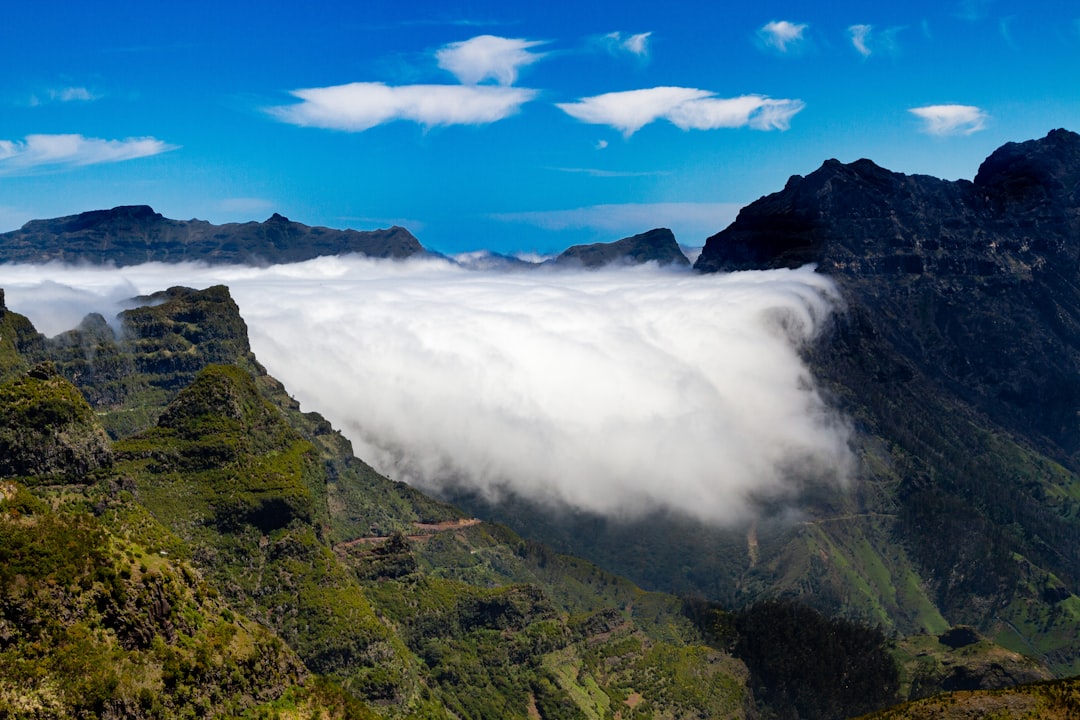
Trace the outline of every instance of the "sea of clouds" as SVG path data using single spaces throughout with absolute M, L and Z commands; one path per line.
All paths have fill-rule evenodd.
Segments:
M 112 318 L 128 298 L 174 286 L 228 285 L 247 322 L 255 355 L 306 409 L 321 412 L 353 442 L 356 454 L 389 476 L 433 491 L 450 484 L 496 496 L 507 489 L 527 498 L 620 517 L 667 509 L 719 524 L 746 519 L 758 500 L 789 496 L 807 476 L 845 482 L 852 471 L 848 424 L 825 404 L 799 354 L 843 305 L 834 283 L 811 268 L 709 275 L 651 266 L 602 270 L 473 271 L 443 260 L 379 261 L 356 257 L 336 257 L 265 268 L 152 264 L 122 268 L 0 265 L 0 281 L 10 309 L 25 314 L 48 336 L 69 329 L 91 310 Z

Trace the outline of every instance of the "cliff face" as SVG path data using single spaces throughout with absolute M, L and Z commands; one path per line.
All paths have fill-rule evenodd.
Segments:
M 891 173 L 864 159 L 847 165 L 831 160 L 805 178 L 793 176 L 783 190 L 747 206 L 730 227 L 709 239 L 695 267 L 706 272 L 818 264 L 819 271 L 834 276 L 857 312 L 866 311 L 874 329 L 895 351 L 928 378 L 1075 469 L 1080 468 L 1080 303 L 1080 135 L 1057 129 L 1043 139 L 1005 145 L 984 161 L 973 183 Z
M 1043 139 L 1004 145 L 983 162 L 974 181 L 947 181 L 927 176 L 893 173 L 865 159 L 845 165 L 830 159 L 807 177 L 793 176 L 781 191 L 762 198 L 743 209 L 730 227 L 708 239 L 695 267 L 706 272 L 773 267 L 793 267 L 810 262 L 817 263 L 821 272 L 846 276 L 901 275 L 929 275 L 933 277 L 976 277 L 1007 282 L 1014 276 L 1052 261 L 1071 262 L 1073 271 L 1080 251 L 1080 134 L 1055 129 Z
M 371 257 L 401 259 L 427 252 L 408 230 L 400 227 L 371 231 L 339 230 L 296 223 L 276 213 L 266 221 L 217 225 L 199 220 L 180 221 L 166 218 L 147 206 L 121 206 L 108 210 L 98 210 L 61 218 L 30 221 L 19 230 L 0 234 L 0 262 L 41 263 L 53 260 L 97 264 L 110 262 L 120 266 L 156 261 L 165 262 L 199 261 L 224 264 L 268 264 L 296 262 L 324 255 L 356 253 Z

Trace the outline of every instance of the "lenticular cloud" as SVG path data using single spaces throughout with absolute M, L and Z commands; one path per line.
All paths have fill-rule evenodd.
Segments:
M 494 496 L 508 489 L 526 497 L 601 513 L 629 515 L 665 508 L 717 523 L 745 518 L 756 499 L 783 496 L 808 474 L 844 479 L 850 466 L 846 426 L 825 406 L 799 356 L 798 349 L 813 338 L 839 301 L 834 284 L 810 269 L 707 275 L 644 268 L 591 272 L 475 272 L 434 260 L 397 263 L 349 258 L 326 258 L 264 269 L 149 265 L 118 270 L 48 268 L 49 285 L 42 285 L 43 269 L 6 266 L 0 269 L 10 308 L 35 317 L 51 314 L 50 298 L 110 301 L 118 287 L 149 292 L 182 282 L 197 287 L 227 283 L 247 320 L 254 352 L 306 409 L 322 412 L 353 441 L 356 454 L 392 477 L 429 489 L 463 485 Z M 59 295 L 55 282 L 79 291 Z

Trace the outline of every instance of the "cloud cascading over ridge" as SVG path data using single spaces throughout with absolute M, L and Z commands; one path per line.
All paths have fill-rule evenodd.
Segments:
M 531 48 L 546 44 L 545 42 L 485 35 L 481 35 L 468 40 L 449 44 L 436 51 L 436 59 L 440 67 L 452 73 L 460 82 L 472 85 L 491 79 L 501 85 L 511 85 L 516 82 L 519 69 L 534 63 L 543 58 L 544 54 L 531 52 Z
M 538 93 L 534 90 L 504 86 L 450 85 L 419 85 L 391 86 L 377 82 L 357 82 L 344 85 L 296 90 L 291 92 L 301 103 L 270 108 L 268 112 L 281 121 L 300 126 L 358 132 L 397 120 L 412 121 L 427 127 L 455 125 L 477 125 L 493 123 L 515 114 Z
M 576 119 L 585 123 L 607 125 L 621 131 L 628 138 L 646 125 L 660 119 L 665 119 L 683 130 L 709 130 L 723 128 L 748 127 L 759 130 L 788 130 L 792 117 L 806 106 L 801 100 L 787 99 L 774 99 L 761 95 L 748 95 L 732 98 L 717 98 L 713 92 L 699 89 L 679 87 L 656 87 L 629 91 L 613 92 L 581 99 L 572 103 L 560 103 L 556 106 Z
M 149 292 L 180 283 L 197 287 L 227 283 L 249 327 L 252 346 L 259 359 L 307 409 L 321 412 L 353 441 L 357 454 L 393 477 L 429 489 L 460 485 L 494 495 L 508 489 L 531 499 L 616 515 L 632 515 L 666 509 L 719 524 L 751 517 L 756 500 L 790 496 L 801 476 L 846 478 L 852 467 L 847 425 L 826 407 L 799 355 L 840 302 L 833 282 L 809 268 L 713 275 L 640 268 L 593 272 L 474 273 L 437 259 L 393 263 L 355 258 L 324 258 L 262 269 L 158 264 L 122 269 L 0 266 L 8 306 L 41 324 L 62 305 L 77 301 L 81 310 L 115 311 L 115 297 Z
M 758 30 L 758 39 L 762 45 L 783 54 L 796 52 L 800 50 L 805 40 L 804 34 L 808 27 L 806 23 L 794 23 L 785 20 L 768 22 Z
M 912 108 L 908 110 L 923 120 L 922 132 L 938 136 L 961 135 L 969 135 L 984 129 L 989 115 L 979 107 L 955 104 L 943 104 Z
M 99 164 L 120 162 L 160 154 L 179 148 L 152 137 L 130 138 L 122 140 L 111 140 L 85 137 L 79 134 L 31 134 L 22 141 L 0 140 L 0 175 L 11 175 L 49 168 L 80 167 Z

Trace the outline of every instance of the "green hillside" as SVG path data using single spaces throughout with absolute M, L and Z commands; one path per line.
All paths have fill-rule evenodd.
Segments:
M 349 444 L 318 415 L 300 413 L 281 386 L 250 356 L 243 322 L 224 287 L 204 291 L 170 290 L 149 307 L 125 312 L 123 341 L 94 317 L 60 337 L 44 342 L 21 317 L 6 310 L 3 320 L 34 341 L 12 348 L 7 381 L 0 385 L 3 454 L 0 529 L 0 717 L 279 717 L 610 718 L 747 717 L 754 706 L 745 665 L 728 653 L 708 646 L 673 596 L 649 593 L 584 561 L 558 555 L 499 526 L 487 525 L 379 475 L 351 455 Z

